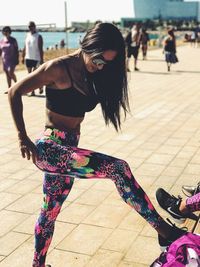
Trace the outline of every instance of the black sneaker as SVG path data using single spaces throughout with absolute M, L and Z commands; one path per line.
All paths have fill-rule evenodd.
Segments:
M 168 246 L 170 245 L 176 240 L 182 236 L 186 234 L 187 234 L 188 229 L 186 228 L 187 227 L 179 228 L 168 219 L 166 220 L 171 224 L 172 228 L 172 230 L 171 234 L 168 239 L 164 238 L 159 234 L 158 235 L 158 240 L 160 247 L 161 251 L 165 251 Z
M 156 192 L 156 198 L 159 204 L 165 211 L 169 213 L 171 217 L 175 220 L 176 223 L 180 224 L 185 222 L 187 218 L 194 219 L 192 220 L 197 220 L 197 216 L 191 212 L 184 214 L 179 211 L 179 209 L 182 199 L 179 195 L 177 199 L 175 196 L 171 195 L 161 188 L 159 188 Z
M 182 186 L 182 192 L 188 197 L 192 196 L 200 192 L 200 182 L 196 185 L 198 186 L 188 186 L 186 185 Z

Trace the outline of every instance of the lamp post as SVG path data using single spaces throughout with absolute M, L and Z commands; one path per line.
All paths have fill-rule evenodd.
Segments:
M 67 16 L 67 3 L 65 0 L 64 4 L 65 16 L 65 26 L 66 40 L 66 50 L 68 55 L 69 50 L 68 45 L 69 44 L 68 39 L 68 32 L 67 27 L 68 29 Z

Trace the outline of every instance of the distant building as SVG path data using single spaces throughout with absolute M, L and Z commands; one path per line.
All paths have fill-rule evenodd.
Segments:
M 156 19 L 160 18 L 165 19 L 182 19 L 189 20 L 194 19 L 199 21 L 200 19 L 200 2 L 196 1 L 193 1 L 187 2 L 183 0 L 133 0 L 134 10 L 136 19 Z

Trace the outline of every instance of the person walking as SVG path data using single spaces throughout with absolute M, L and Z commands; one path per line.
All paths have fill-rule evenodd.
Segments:
M 158 233 L 160 245 L 166 246 L 185 233 L 185 231 L 167 223 L 156 211 L 147 195 L 135 179 L 127 162 L 117 158 L 87 149 L 78 148 L 81 125 L 87 112 L 91 112 L 99 103 L 106 124 L 111 123 L 118 132 L 121 126 L 121 110 L 126 115 L 129 110 L 129 102 L 127 84 L 126 61 L 125 43 L 122 35 L 118 28 L 110 23 L 98 23 L 86 33 L 80 45 L 80 49 L 71 54 L 51 60 L 43 64 L 36 70 L 10 88 L 9 93 L 9 101 L 19 140 L 19 144 L 22 157 L 32 161 L 38 168 L 44 172 L 44 182 L 43 186 L 44 200 L 40 215 L 35 227 L 35 251 L 32 267 L 45 267 L 46 255 L 52 239 L 56 219 L 64 202 L 72 189 L 75 177 L 83 179 L 110 179 L 114 182 L 119 193 L 123 200 L 139 213 Z M 34 144 L 29 137 L 23 117 L 22 95 L 44 85 L 46 86 L 46 120 L 44 132 L 36 140 Z
M 10 27 L 9 26 L 5 26 L 2 30 L 2 33 L 4 37 L 0 41 L 0 54 L 2 58 L 3 68 L 4 71 L 6 75 L 7 83 L 9 89 L 10 85 L 11 87 L 12 81 L 17 82 L 17 78 L 15 74 L 15 69 L 16 67 L 19 63 L 19 56 L 18 45 L 17 40 L 13 37 L 11 35 L 12 31 Z M 7 90 L 3 93 L 7 94 L 8 92 Z
M 135 25 L 134 24 L 131 30 L 128 34 L 125 39 L 125 41 L 127 45 L 127 71 L 130 72 L 130 59 L 133 54 L 134 60 L 134 69 L 135 71 L 139 71 L 139 69 L 137 67 L 138 56 L 139 52 L 141 36 L 140 29 L 140 25 L 138 24 Z
M 178 62 L 178 59 L 176 55 L 176 39 L 173 28 L 172 28 L 167 31 L 168 34 L 164 40 L 163 47 L 163 51 L 165 55 L 165 60 L 167 64 L 167 69 L 169 72 L 171 68 L 171 64 L 174 64 Z
M 23 65 L 25 63 L 28 73 L 30 73 L 36 69 L 39 65 L 43 63 L 43 39 L 41 35 L 37 32 L 35 22 L 31 21 L 30 20 L 28 27 L 29 27 L 29 31 L 27 34 L 25 41 L 25 46 L 22 52 L 22 61 Z M 43 92 L 43 87 L 39 88 L 39 93 L 42 94 Z M 35 96 L 35 93 L 36 92 L 32 91 L 31 96 Z
M 148 45 L 149 41 L 150 40 L 149 35 L 146 30 L 144 27 L 141 32 L 141 35 L 140 40 L 143 57 L 143 60 L 146 60 L 147 56 Z

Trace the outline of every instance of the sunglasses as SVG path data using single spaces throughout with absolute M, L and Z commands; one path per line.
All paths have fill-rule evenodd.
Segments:
M 100 56 L 92 59 L 92 63 L 97 66 L 104 65 L 108 64 L 110 61 L 105 60 L 103 56 Z

